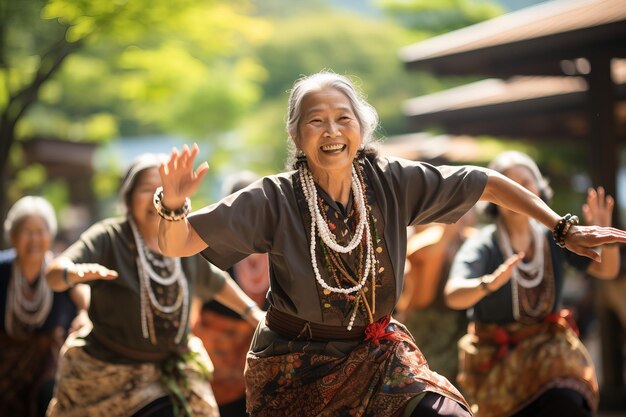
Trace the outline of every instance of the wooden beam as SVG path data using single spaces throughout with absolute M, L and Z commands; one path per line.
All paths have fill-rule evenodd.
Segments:
M 590 127 L 589 150 L 590 173 L 594 184 L 603 186 L 610 194 L 615 195 L 616 189 L 616 176 L 619 159 L 619 146 L 617 138 L 616 103 L 617 89 L 612 79 L 611 68 L 611 62 L 612 54 L 603 49 L 599 49 L 589 54 L 588 59 L 591 65 L 591 72 L 586 76 L 589 86 L 588 90 L 587 113 Z M 617 217 L 618 210 L 614 210 Z

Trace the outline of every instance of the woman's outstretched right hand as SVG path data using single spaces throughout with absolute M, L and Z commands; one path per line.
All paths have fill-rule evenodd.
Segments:
M 95 263 L 78 263 L 68 268 L 68 280 L 74 284 L 97 280 L 112 280 L 118 278 L 118 273 L 114 270 L 109 269 L 102 265 Z
M 483 278 L 483 280 L 487 285 L 490 292 L 494 292 L 510 281 L 513 271 L 517 264 L 524 258 L 525 254 L 522 252 L 513 255 L 507 259 L 491 274 Z
M 52 262 L 46 269 L 46 279 L 49 286 L 52 290 L 62 292 L 78 284 L 96 280 L 113 280 L 119 277 L 117 272 L 97 263 L 74 263 L 66 257 L 59 257 Z
M 163 188 L 163 198 L 162 202 L 164 206 L 170 209 L 177 209 L 183 206 L 186 198 L 194 194 L 199 187 L 204 176 L 208 173 L 209 167 L 207 162 L 203 162 L 198 168 L 194 170 L 193 166 L 195 158 L 200 150 L 196 143 L 190 148 L 185 144 L 180 152 L 175 147 L 171 153 L 168 162 L 161 164 L 159 171 Z

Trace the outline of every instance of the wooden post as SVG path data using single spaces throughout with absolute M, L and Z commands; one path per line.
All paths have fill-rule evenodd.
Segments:
M 595 187 L 602 185 L 610 195 L 616 196 L 617 173 L 619 162 L 620 147 L 617 138 L 615 107 L 616 97 L 616 87 L 612 79 L 611 68 L 611 55 L 603 50 L 593 51 L 589 57 L 591 72 L 586 77 L 588 84 L 588 113 L 590 130 L 589 147 L 589 158 L 592 180 Z M 600 326 L 602 374 L 601 387 L 601 408 L 608 410 L 621 409 L 624 405 L 625 386 L 623 373 L 624 365 L 621 335 L 623 330 L 619 321 L 615 319 L 615 313 L 600 303 L 596 308 Z M 616 205 L 613 218 L 614 225 L 620 228 L 619 209 Z

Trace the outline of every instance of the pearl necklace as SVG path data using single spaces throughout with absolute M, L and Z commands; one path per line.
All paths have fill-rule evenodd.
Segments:
M 317 224 L 320 236 L 328 247 L 337 252 L 342 253 L 349 253 L 362 241 L 364 229 L 369 234 L 369 228 L 366 228 L 367 222 L 367 212 L 363 192 L 355 167 L 353 165 L 352 170 L 352 185 L 351 189 L 353 193 L 357 209 L 359 215 L 359 219 L 354 236 L 348 245 L 344 247 L 338 244 L 321 214 L 317 202 L 317 191 L 312 174 L 309 170 L 303 167 L 300 168 L 300 176 L 312 219 L 312 224 Z
M 526 289 L 534 288 L 542 283 L 544 276 L 544 250 L 545 240 L 542 225 L 537 222 L 533 219 L 529 219 L 534 246 L 534 255 L 532 261 L 525 263 L 520 261 L 513 270 L 511 277 L 512 308 L 513 316 L 517 322 L 520 318 L 520 311 L 519 292 L 518 285 Z M 497 223 L 497 232 L 499 247 L 505 259 L 513 256 L 513 251 L 509 236 L 500 218 Z M 535 276 L 531 279 L 523 278 L 520 273 L 520 270 L 528 276 Z
M 537 286 L 542 282 L 544 273 L 544 252 L 545 238 L 543 234 L 544 230 L 541 224 L 540 224 L 533 219 L 529 219 L 529 225 L 531 230 L 534 246 L 534 254 L 533 259 L 529 262 L 519 262 L 513 270 L 512 275 L 512 280 L 521 286 L 527 289 L 533 288 Z M 511 243 L 510 238 L 501 220 L 499 220 L 497 226 L 499 246 L 505 260 L 514 255 Z M 535 277 L 531 279 L 527 279 L 521 276 L 520 271 L 524 272 L 526 276 Z
M 299 169 L 300 179 L 311 217 L 310 242 L 310 259 L 317 283 L 323 288 L 333 293 L 350 294 L 361 291 L 371 273 L 373 281 L 375 278 L 374 274 L 375 256 L 363 187 L 354 166 L 352 168 L 352 191 L 359 218 L 354 235 L 349 244 L 345 247 L 338 244 L 319 210 L 317 191 L 312 174 L 304 164 Z M 316 228 L 320 237 L 329 249 L 341 253 L 350 253 L 362 240 L 365 232 L 365 264 L 361 278 L 357 285 L 348 288 L 334 287 L 326 283 L 322 277 L 317 263 L 316 250 Z M 355 303 L 347 329 L 352 329 L 356 316 L 360 299 L 360 295 L 355 298 Z
M 163 259 L 158 259 L 154 254 L 147 246 L 143 245 L 142 247 L 146 258 L 149 262 L 151 264 L 159 268 L 169 270 L 176 267 L 173 259 L 168 257 L 163 257 Z
M 153 344 L 156 344 L 156 338 L 153 327 L 153 317 L 152 308 L 163 314 L 172 314 L 180 309 L 180 321 L 175 340 L 178 345 L 181 341 L 187 324 L 189 300 L 188 287 L 187 281 L 182 268 L 180 258 L 172 258 L 164 257 L 164 261 L 161 265 L 173 265 L 173 269 L 168 277 L 162 277 L 156 272 L 147 258 L 146 251 L 149 251 L 144 242 L 133 220 L 129 218 L 129 223 L 131 227 L 137 248 L 137 265 L 140 281 L 140 290 L 142 334 L 144 338 L 150 339 Z M 160 303 L 152 288 L 152 281 L 164 286 L 168 286 L 178 284 L 178 293 L 175 301 L 170 305 L 164 305 Z
M 349 245 L 344 247 L 337 244 L 334 236 L 320 213 L 317 201 L 317 192 L 313 178 L 309 170 L 304 167 L 300 167 L 300 177 L 311 217 L 310 244 L 310 251 L 311 261 L 317 282 L 323 288 L 335 293 L 351 294 L 360 290 L 364 285 L 375 261 L 371 235 L 364 198 L 363 191 L 354 167 L 352 174 L 352 189 L 359 216 L 359 222 L 354 235 Z M 342 253 L 347 253 L 354 249 L 362 240 L 364 230 L 366 235 L 366 250 L 365 267 L 361 279 L 357 285 L 347 288 L 332 287 L 325 282 L 321 276 L 316 259 L 316 228 L 319 235 L 327 246 L 334 251 Z
M 46 320 L 52 308 L 53 300 L 53 292 L 48 286 L 43 274 L 46 266 L 51 257 L 49 253 L 42 263 L 39 275 L 35 287 L 32 291 L 33 295 L 30 300 L 25 297 L 25 292 L 30 291 L 30 284 L 23 276 L 16 257 L 12 264 L 12 275 L 9 283 L 7 295 L 7 303 L 5 313 L 5 329 L 8 335 L 15 336 L 14 322 L 13 317 L 23 324 L 33 328 L 40 327 Z

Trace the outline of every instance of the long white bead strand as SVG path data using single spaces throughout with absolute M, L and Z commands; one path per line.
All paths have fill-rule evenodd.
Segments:
M 311 216 L 317 224 L 320 236 L 326 245 L 333 250 L 340 253 L 349 253 L 362 241 L 364 229 L 367 223 L 367 212 L 365 204 L 363 191 L 354 167 L 352 169 L 352 191 L 359 216 L 359 221 L 356 228 L 355 233 L 348 245 L 342 246 L 338 244 L 321 214 L 317 202 L 317 192 L 313 178 L 309 170 L 305 168 L 301 168 L 301 181 L 302 181 Z
M 358 188 L 361 192 L 359 196 L 355 196 L 356 201 L 361 200 L 364 213 L 360 212 L 360 220 L 364 223 L 358 243 L 361 241 L 363 231 L 365 231 L 366 238 L 365 261 L 365 267 L 361 278 L 357 285 L 347 288 L 334 287 L 327 284 L 322 278 L 317 264 L 316 251 L 316 227 L 321 230 L 320 224 L 326 225 L 318 209 L 317 200 L 317 195 L 312 177 L 309 171 L 304 167 L 300 167 L 300 178 L 308 205 L 311 218 L 310 243 L 310 257 L 316 280 L 321 287 L 334 293 L 350 294 L 358 291 L 364 286 L 371 271 L 374 267 L 375 260 L 369 224 L 361 186 L 357 178 L 356 182 L 359 186 L 352 188 Z M 320 232 L 320 236 L 331 249 L 337 251 L 329 245 Z M 327 234 L 332 234 L 329 229 Z M 347 248 L 339 246 L 344 250 Z M 356 171 L 352 172 L 356 175 Z

